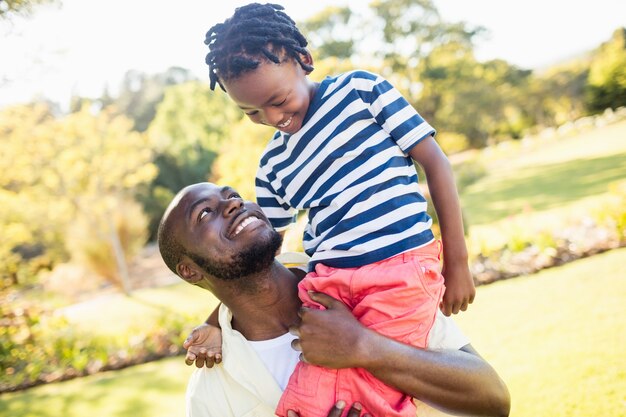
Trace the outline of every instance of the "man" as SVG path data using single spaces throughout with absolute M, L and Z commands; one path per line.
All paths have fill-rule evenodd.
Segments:
M 455 351 L 421 350 L 386 338 L 360 325 L 341 303 L 323 294 L 311 294 L 315 299 L 327 307 L 325 311 L 302 309 L 297 294 L 297 276 L 273 258 L 281 243 L 281 237 L 271 226 L 258 205 L 243 200 L 232 188 L 200 183 L 185 188 L 174 198 L 162 219 L 158 237 L 161 254 L 168 267 L 186 281 L 212 292 L 221 302 L 219 321 L 222 330 L 224 359 L 222 365 L 212 369 L 198 369 L 192 377 L 187 391 L 188 415 L 194 417 L 217 416 L 272 416 L 284 386 L 298 359 L 298 353 L 291 350 L 291 345 L 302 351 L 302 359 L 314 364 L 334 368 L 361 367 L 382 381 L 421 401 L 450 412 L 481 415 L 508 415 L 510 405 L 508 391 L 493 369 L 468 344 Z M 288 333 L 290 326 L 300 339 L 293 339 Z

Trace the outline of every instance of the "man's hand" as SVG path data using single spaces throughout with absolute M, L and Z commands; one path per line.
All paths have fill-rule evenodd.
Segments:
M 292 347 L 296 350 L 302 352 L 301 359 L 308 363 L 329 368 L 349 368 L 360 367 L 362 357 L 359 353 L 359 347 L 365 347 L 364 341 L 370 331 L 359 323 L 343 303 L 325 294 L 316 292 L 309 292 L 311 299 L 324 306 L 326 310 L 302 307 L 299 313 L 301 320 L 300 324 L 289 327 L 290 332 L 300 338 L 292 341 Z
M 456 314 L 460 311 L 467 311 L 468 305 L 473 302 L 476 292 L 472 275 L 468 267 L 466 262 L 447 265 L 444 258 L 444 263 L 442 273 L 445 282 L 446 288 L 440 308 L 444 315 L 449 316 L 452 314 Z
M 190 334 L 184 342 L 183 346 L 187 351 L 185 362 L 188 365 L 192 365 L 195 361 L 196 367 L 201 368 L 204 366 L 211 368 L 214 364 L 222 362 L 222 344 L 221 329 L 205 323 L 193 329 Z
M 344 401 L 340 400 L 331 409 L 326 417 L 341 417 L 346 405 Z M 361 403 L 355 402 L 348 411 L 345 417 L 359 417 L 362 409 Z M 299 414 L 292 410 L 288 410 L 287 417 L 300 417 Z M 372 417 L 368 412 L 361 417 Z

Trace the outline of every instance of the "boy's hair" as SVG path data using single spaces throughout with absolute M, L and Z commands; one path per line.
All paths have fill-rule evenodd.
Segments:
M 282 53 L 297 61 L 305 71 L 312 71 L 313 67 L 304 63 L 299 56 L 308 54 L 306 47 L 308 43 L 296 26 L 294 21 L 284 12 L 282 5 L 252 3 L 236 9 L 234 15 L 223 22 L 215 25 L 207 32 L 205 42 L 209 47 L 210 52 L 206 55 L 206 62 L 209 67 L 210 87 L 213 91 L 217 82 L 224 91 L 221 81 L 236 78 L 246 72 L 257 68 L 263 57 L 278 65 L 280 61 L 278 54 Z

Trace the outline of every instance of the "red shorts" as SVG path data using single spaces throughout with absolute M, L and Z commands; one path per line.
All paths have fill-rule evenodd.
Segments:
M 434 242 L 425 246 L 376 263 L 357 268 L 338 269 L 317 264 L 314 272 L 309 273 L 299 284 L 299 296 L 306 307 L 323 308 L 308 297 L 309 290 L 325 293 L 343 302 L 363 325 L 386 336 L 417 347 L 426 348 L 428 335 L 433 325 L 445 287 L 440 265 L 440 242 Z M 381 382 L 366 371 L 359 368 L 333 370 L 299 362 L 290 379 L 276 410 L 278 416 L 286 416 L 288 409 L 296 411 L 302 417 L 326 417 L 329 410 L 337 400 L 344 400 L 348 404 L 358 401 L 363 404 L 364 410 L 374 416 L 415 416 L 416 410 L 411 398 Z

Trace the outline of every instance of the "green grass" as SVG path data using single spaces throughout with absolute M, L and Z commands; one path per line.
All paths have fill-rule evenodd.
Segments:
M 476 300 L 469 310 L 458 317 L 458 322 L 484 357 L 496 368 L 508 385 L 512 396 L 512 416 L 548 416 L 552 417 L 625 416 L 626 410 L 626 282 L 623 266 L 626 262 L 626 249 L 620 249 L 530 276 L 499 282 L 479 288 Z
M 611 182 L 626 178 L 626 152 L 619 154 L 595 158 L 579 159 L 561 163 L 524 167 L 505 172 L 496 172 L 469 188 L 467 193 L 463 195 L 463 204 L 466 209 L 468 221 L 473 224 L 485 224 L 500 220 L 509 216 L 529 211 L 542 211 L 562 207 L 590 196 L 596 196 L 607 192 L 607 185 Z
M 154 325 L 158 318 L 165 314 L 176 314 L 191 318 L 190 328 L 204 321 L 217 304 L 215 297 L 209 292 L 185 283 L 181 283 L 159 288 L 137 290 L 129 297 L 119 293 L 109 294 L 88 302 L 79 304 L 63 310 L 64 314 L 72 324 L 83 330 L 103 334 L 117 334 L 131 330 L 139 326 L 145 327 Z
M 457 317 L 458 322 L 484 357 L 494 366 L 509 386 L 512 398 L 512 417 L 549 417 L 626 416 L 626 362 L 624 356 L 626 341 L 626 283 L 623 267 L 626 263 L 626 249 L 620 249 L 531 275 L 479 287 L 476 301 L 468 311 Z M 191 370 L 182 363 L 182 358 L 174 358 L 123 370 L 35 388 L 21 393 L 5 394 L 0 397 L 0 414 L 15 417 L 106 417 L 167 417 L 184 415 L 184 393 L 186 382 Z
M 0 414 L 4 416 L 21 417 L 150 417 L 165 417 L 184 416 L 185 411 L 184 398 L 184 390 L 192 369 L 182 363 L 182 358 L 174 358 L 141 365 L 115 372 L 108 372 L 61 383 L 49 384 L 18 393 L 0 395 Z
M 501 246 L 511 233 L 530 233 L 551 229 L 591 211 L 599 205 L 608 192 L 610 183 L 626 179 L 626 121 L 564 139 L 537 140 L 527 147 L 520 143 L 509 144 L 502 149 L 493 149 L 482 151 L 480 160 L 487 167 L 487 175 L 462 191 L 461 201 L 468 228 L 470 240 L 494 247 Z

